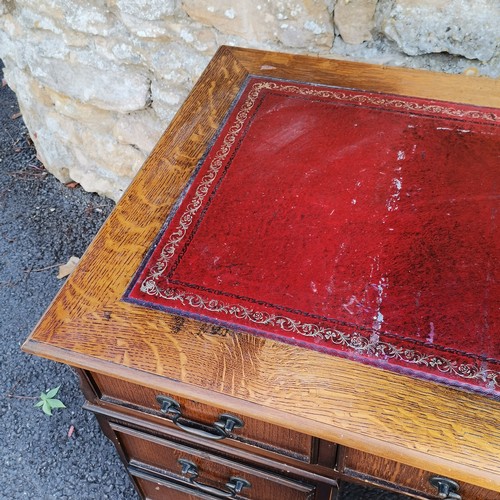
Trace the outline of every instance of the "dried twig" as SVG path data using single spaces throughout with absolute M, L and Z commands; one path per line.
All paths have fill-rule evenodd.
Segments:
M 17 285 L 17 283 L 12 281 L 0 281 L 0 286 L 13 287 Z
M 23 271 L 28 274 L 35 272 L 39 272 L 46 271 L 60 266 L 63 264 L 54 264 L 46 267 L 35 269 L 30 269 Z
M 39 397 L 21 396 L 17 395 L 8 393 L 10 394 L 5 395 L 10 398 L 19 399 L 37 400 L 38 398 Z
M 35 165 L 30 165 L 31 169 L 36 171 L 23 170 L 8 172 L 8 176 L 9 175 L 16 178 L 26 179 L 24 178 L 38 178 L 42 179 L 46 177 L 49 173 L 43 168 L 39 167 Z
M 37 397 L 25 396 L 15 395 L 15 391 L 24 378 L 20 378 L 20 379 L 16 381 L 16 382 L 11 389 L 9 393 L 6 394 L 6 397 L 10 398 L 21 399 L 29 399 L 34 400 L 38 399 Z

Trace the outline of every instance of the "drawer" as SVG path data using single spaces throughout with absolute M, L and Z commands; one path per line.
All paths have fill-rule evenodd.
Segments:
M 183 487 L 183 494 L 191 490 L 195 494 L 208 495 L 208 498 L 225 497 L 245 498 L 260 500 L 274 500 L 278 499 L 297 500 L 313 499 L 315 495 L 315 485 L 286 478 L 274 473 L 268 472 L 229 460 L 214 454 L 208 453 L 118 424 L 110 422 L 111 427 L 128 463 L 130 471 L 135 476 L 139 470 L 150 475 L 142 478 L 148 481 L 147 488 L 152 488 L 155 481 L 151 478 L 155 477 L 163 481 L 154 486 L 155 490 L 169 487 L 170 482 L 175 487 Z
M 356 450 L 347 448 L 339 448 L 339 469 L 344 474 L 371 484 L 415 495 L 419 498 L 441 499 L 446 498 L 457 500 L 499 500 L 500 496 L 498 493 L 465 483 L 453 481 L 450 476 L 445 478 L 436 474 Z M 445 483 L 450 480 L 450 494 L 446 496 L 439 496 L 438 483 Z
M 156 423 L 160 423 L 171 427 L 175 424 L 188 434 L 193 435 L 203 440 L 212 440 L 235 441 L 295 459 L 305 463 L 312 463 L 316 460 L 317 448 L 317 440 L 310 436 L 281 427 L 256 420 L 239 414 L 184 398 L 164 393 L 109 377 L 94 373 L 85 375 L 92 380 L 98 391 L 98 394 L 102 401 L 126 408 L 142 412 L 144 418 L 153 419 Z M 162 412 L 161 398 L 171 398 L 178 404 L 170 407 L 168 412 Z M 235 423 L 232 429 L 222 432 L 221 428 L 231 425 Z
M 167 480 L 163 477 L 157 474 L 147 471 L 130 467 L 128 471 L 134 479 L 144 497 L 150 500 L 198 500 L 200 499 L 213 500 L 214 496 L 209 496 L 200 492 L 195 492 L 190 488 Z

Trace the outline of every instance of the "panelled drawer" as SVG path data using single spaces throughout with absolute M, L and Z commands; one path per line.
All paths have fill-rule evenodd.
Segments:
M 452 475 L 445 477 L 423 470 L 352 449 L 341 447 L 339 453 L 339 468 L 342 473 L 348 476 L 373 484 L 412 494 L 420 498 L 430 499 L 447 498 L 457 500 L 500 500 L 499 494 L 473 485 L 457 482 L 452 479 Z M 450 486 L 448 496 L 443 493 L 439 496 L 439 483 L 443 483 L 441 487 L 446 489 L 446 483 Z
M 130 467 L 128 470 L 146 499 L 151 500 L 198 500 L 202 499 L 209 500 L 213 500 L 214 497 L 200 492 L 194 492 L 191 488 L 169 481 L 157 474 L 150 472 Z
M 296 500 L 314 499 L 315 485 L 292 480 L 273 473 L 267 472 L 177 443 L 111 422 L 109 424 L 115 435 L 128 462 L 131 473 L 137 475 L 137 471 L 143 471 L 150 474 L 147 489 L 151 488 L 152 475 L 164 480 L 164 488 L 170 482 L 184 487 L 184 492 L 191 487 L 193 493 L 201 493 L 214 498 L 225 496 L 261 500 L 275 500 L 279 499 Z M 155 488 L 163 489 L 157 484 Z
M 240 442 L 295 459 L 305 463 L 313 463 L 315 459 L 317 443 L 316 439 L 308 435 L 253 419 L 233 412 L 203 404 L 188 399 L 165 393 L 160 394 L 154 390 L 95 373 L 87 374 L 97 388 L 102 401 L 143 412 L 145 418 L 153 418 L 156 423 L 162 423 L 169 426 L 173 425 L 174 413 L 162 413 L 158 397 L 170 397 L 178 403 L 181 415 L 176 421 L 185 432 L 210 439 L 214 437 L 220 437 L 218 425 L 222 427 L 227 420 L 221 419 L 221 415 L 228 415 L 233 416 L 242 421 L 243 427 L 235 426 L 228 434 L 227 442 L 236 440 Z

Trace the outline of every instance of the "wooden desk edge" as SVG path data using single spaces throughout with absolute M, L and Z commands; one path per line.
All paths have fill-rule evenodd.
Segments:
M 303 433 L 305 428 L 311 436 L 353 448 L 391 460 L 398 461 L 414 467 L 457 479 L 478 486 L 500 492 L 500 462 L 497 469 L 490 470 L 466 467 L 457 462 L 444 460 L 409 448 L 399 446 L 367 436 L 352 432 L 319 422 L 312 422 L 310 417 L 301 417 L 299 408 L 295 414 L 287 413 L 220 393 L 213 397 L 215 392 L 178 381 L 116 364 L 106 364 L 94 359 L 65 349 L 55 348 L 49 345 L 29 339 L 21 346 L 24 352 L 67 364 L 72 367 L 95 372 L 154 389 L 160 392 L 164 391 L 183 397 L 187 397 L 208 405 L 221 407 L 230 412 L 240 413 L 246 416 L 280 426 L 285 422 L 288 428 Z

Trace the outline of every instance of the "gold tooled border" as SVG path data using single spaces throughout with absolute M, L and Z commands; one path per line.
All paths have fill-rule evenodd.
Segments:
M 379 340 L 377 335 L 364 335 L 357 331 L 351 334 L 343 332 L 336 328 L 326 328 L 316 323 L 306 323 L 284 316 L 251 309 L 240 304 L 230 304 L 214 299 L 206 299 L 199 295 L 172 288 L 160 288 L 158 282 L 185 236 L 230 151 L 242 129 L 256 101 L 263 90 L 274 90 L 308 96 L 327 98 L 343 101 L 381 106 L 400 110 L 426 112 L 460 118 L 479 119 L 496 123 L 500 122 L 500 117 L 492 112 L 454 108 L 434 103 L 429 104 L 390 97 L 350 93 L 339 90 L 329 90 L 317 87 L 309 88 L 272 81 L 261 81 L 253 84 L 247 96 L 209 165 L 207 173 L 202 177 L 191 200 L 182 214 L 175 230 L 171 233 L 158 258 L 141 284 L 140 290 L 149 295 L 172 301 L 178 301 L 191 307 L 222 314 L 262 326 L 277 326 L 283 331 L 321 340 L 346 348 L 359 354 L 367 354 L 380 359 L 394 359 L 410 364 L 431 368 L 443 374 L 447 373 L 465 379 L 483 381 L 487 389 L 497 389 L 500 385 L 500 372 L 483 368 L 473 363 L 461 363 L 442 356 L 422 353 L 417 350 L 398 347 L 390 343 Z

